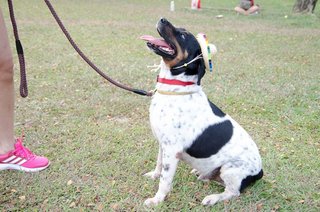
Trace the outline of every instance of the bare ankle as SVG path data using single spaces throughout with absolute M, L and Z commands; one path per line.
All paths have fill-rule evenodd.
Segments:
M 2 142 L 0 142 L 0 155 L 6 154 L 7 153 L 14 149 L 14 145 L 15 141 L 13 139 L 13 142 L 8 141 Z

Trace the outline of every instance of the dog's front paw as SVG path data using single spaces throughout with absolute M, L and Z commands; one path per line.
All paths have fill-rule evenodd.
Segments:
M 213 205 L 217 203 L 220 199 L 220 198 L 219 194 L 215 194 L 207 196 L 203 199 L 202 204 L 205 205 Z
M 151 171 L 147 173 L 142 176 L 145 176 L 154 180 L 160 177 L 160 173 L 155 171 Z
M 160 203 L 162 202 L 162 200 L 158 198 L 154 197 L 153 198 L 149 198 L 146 200 L 145 200 L 144 204 L 149 207 L 156 206 Z

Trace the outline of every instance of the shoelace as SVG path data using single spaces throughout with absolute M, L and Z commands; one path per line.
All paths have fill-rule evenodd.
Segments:
M 18 139 L 18 144 L 16 148 L 13 153 L 16 155 L 26 159 L 30 159 L 36 156 L 28 149 L 29 148 L 23 146 L 22 143 L 22 139 Z

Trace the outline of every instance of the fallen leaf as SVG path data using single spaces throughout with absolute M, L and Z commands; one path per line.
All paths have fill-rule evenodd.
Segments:
M 49 200 L 47 199 L 45 199 L 42 204 L 41 207 L 43 209 L 47 208 L 47 204 Z
M 47 204 L 49 200 L 47 199 L 46 198 L 43 202 L 43 204 Z
M 70 208 L 74 208 L 76 205 L 75 201 L 74 203 L 73 201 L 69 206 Z
M 257 208 L 257 211 L 261 211 L 263 207 L 263 203 L 259 203 L 256 208 Z
M 99 204 L 97 207 L 97 210 L 100 211 L 104 211 L 104 207 L 103 204 Z
M 90 175 L 86 175 L 82 177 L 83 182 L 84 181 L 88 181 L 90 179 Z
M 279 205 L 275 205 L 274 207 L 274 211 L 276 211 L 281 207 Z
M 116 204 L 112 204 L 111 207 L 113 210 L 119 210 L 120 207 L 119 204 L 115 203 Z
M 189 202 L 189 205 L 193 207 L 196 206 L 198 205 L 192 202 Z

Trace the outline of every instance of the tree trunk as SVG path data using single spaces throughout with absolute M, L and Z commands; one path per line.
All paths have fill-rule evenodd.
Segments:
M 297 0 L 293 8 L 293 11 L 299 13 L 313 13 L 317 2 L 317 0 Z

